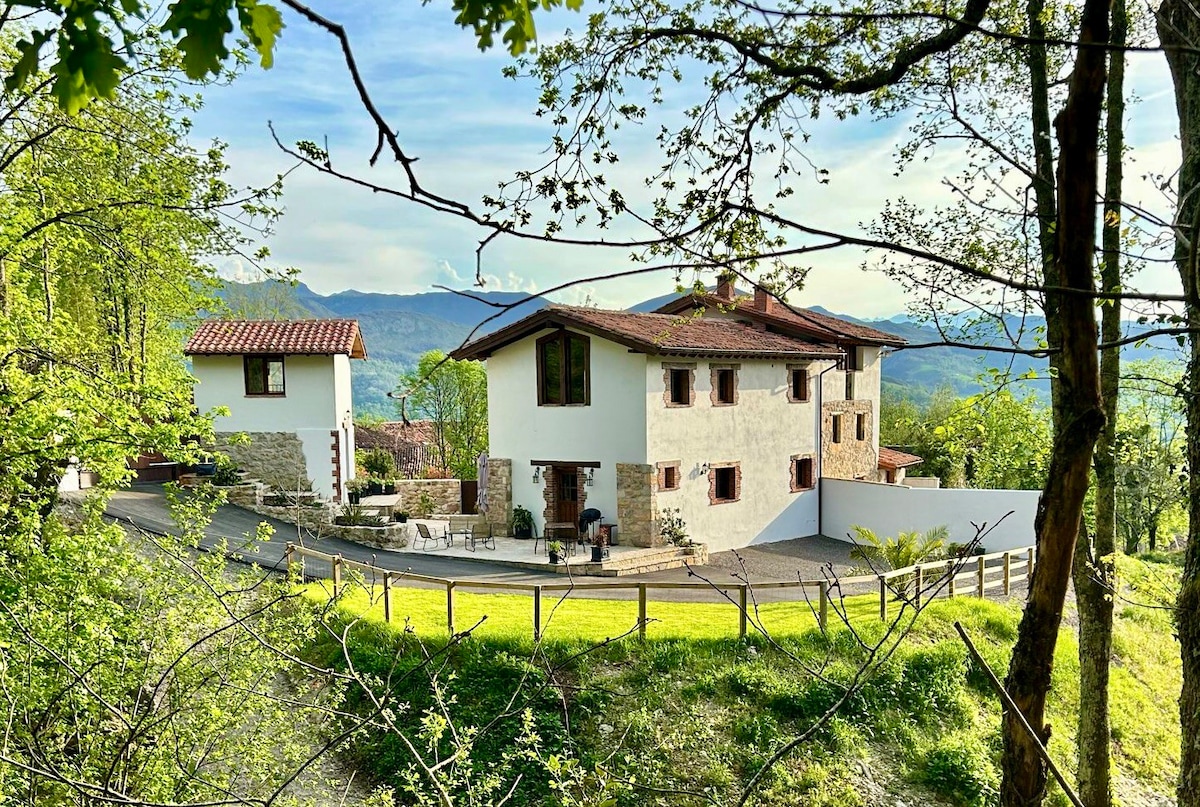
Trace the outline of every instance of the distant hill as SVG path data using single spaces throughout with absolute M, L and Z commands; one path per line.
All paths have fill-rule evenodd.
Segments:
M 220 294 L 240 316 L 263 318 L 334 317 L 359 319 L 370 360 L 356 365 L 353 383 L 355 413 L 394 417 L 395 405 L 385 396 L 395 388 L 400 375 L 415 366 L 421 354 L 432 349 L 448 351 L 460 345 L 478 325 L 477 336 L 521 318 L 549 304 L 543 297 L 514 292 L 470 292 L 471 296 L 439 291 L 408 295 L 347 291 L 321 296 L 302 283 L 295 286 L 278 283 L 241 284 L 228 282 Z M 982 350 L 942 346 L 891 351 L 884 362 L 884 388 L 923 404 L 939 387 L 948 386 L 963 396 L 981 391 L 979 379 L 994 368 L 1008 371 L 1014 378 L 1034 369 L 1044 376 L 1046 361 Z M 959 319 L 943 338 L 935 329 L 902 315 L 880 320 L 860 319 L 812 305 L 813 310 L 892 333 L 915 345 L 952 341 L 1006 344 L 998 326 L 991 334 L 963 333 Z M 1132 344 L 1121 351 L 1126 360 L 1156 357 L 1180 358 L 1175 342 L 1160 336 L 1143 345 Z M 1026 318 L 1022 346 L 1033 347 L 1044 329 L 1044 318 Z M 639 303 L 629 310 L 652 311 L 676 297 L 672 293 Z M 1019 390 L 1031 391 L 1044 398 L 1049 394 L 1047 381 L 1020 381 Z M 496 306 L 520 302 L 528 301 L 482 325 L 484 320 L 500 311 Z M 1125 332 L 1133 336 L 1149 327 L 1126 322 Z M 1021 331 L 1021 323 L 1015 318 L 1006 324 L 1011 333 Z

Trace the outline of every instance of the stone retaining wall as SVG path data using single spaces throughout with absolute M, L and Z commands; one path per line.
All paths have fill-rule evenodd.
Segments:
M 408 546 L 407 524 L 392 523 L 382 527 L 351 526 L 331 525 L 328 529 L 330 534 L 351 542 L 380 549 L 399 549 Z
M 285 490 L 307 489 L 311 487 L 302 441 L 294 432 L 253 432 L 245 433 L 250 439 L 249 444 L 233 443 L 233 436 L 241 432 L 216 432 L 214 450 L 226 455 L 242 470 L 270 486 Z
M 428 494 L 434 501 L 433 512 L 441 514 L 461 514 L 461 482 L 457 479 L 399 479 L 395 481 L 396 491 L 401 497 L 400 505 L 395 509 L 405 511 L 415 516 L 415 509 L 422 493 Z

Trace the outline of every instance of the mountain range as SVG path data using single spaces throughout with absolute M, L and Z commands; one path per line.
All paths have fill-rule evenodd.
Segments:
M 397 410 L 386 394 L 396 388 L 400 375 L 414 367 L 422 354 L 433 349 L 448 351 L 470 339 L 521 318 L 549 304 L 543 297 L 516 292 L 428 292 L 409 295 L 347 291 L 321 296 L 302 283 L 294 285 L 276 282 L 245 284 L 228 281 L 219 293 L 236 316 L 248 318 L 353 318 L 359 321 L 370 360 L 355 366 L 353 386 L 355 413 L 393 418 Z M 1036 374 L 1044 379 L 1017 381 L 1022 390 L 1047 398 L 1046 360 L 976 349 L 940 346 L 894 350 L 883 363 L 884 390 L 923 404 L 940 387 L 949 387 L 962 396 L 982 390 L 982 379 L 997 371 L 1007 372 L 1011 378 Z M 925 345 L 957 340 L 988 344 L 989 334 L 963 334 L 963 323 L 956 323 L 942 336 L 936 329 L 902 314 L 888 319 L 863 319 L 813 306 L 812 310 L 867 325 L 906 339 L 910 345 Z M 1158 337 L 1124 347 L 1122 354 L 1126 360 L 1180 356 L 1173 339 Z M 1022 347 L 1034 347 L 1044 330 L 1044 319 L 1028 317 L 1022 322 L 1015 317 L 1004 325 L 1012 332 L 1023 332 Z M 630 310 L 651 311 L 675 297 L 669 294 L 633 306 Z M 1123 330 L 1132 336 L 1151 327 L 1129 322 Z M 993 325 L 990 342 L 1003 346 L 1001 328 Z

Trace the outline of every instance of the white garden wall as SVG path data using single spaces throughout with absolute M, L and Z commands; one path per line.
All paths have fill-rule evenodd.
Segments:
M 821 481 L 822 498 L 821 533 L 849 542 L 853 524 L 868 528 L 880 536 L 894 536 L 901 531 L 925 531 L 942 524 L 949 528 L 951 542 L 966 543 L 977 535 L 973 524 L 995 526 L 981 543 L 989 551 L 1000 551 L 1034 544 L 1034 520 L 1040 491 L 955 489 L 930 489 L 848 480 L 826 479 Z

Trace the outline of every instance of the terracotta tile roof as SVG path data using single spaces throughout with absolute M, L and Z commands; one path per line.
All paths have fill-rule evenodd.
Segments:
M 757 307 L 753 296 L 738 296 L 732 301 L 713 294 L 683 296 L 661 307 L 658 311 L 665 313 L 676 313 L 696 306 L 727 307 L 782 328 L 795 328 L 813 337 L 832 341 L 856 341 L 895 346 L 906 344 L 906 340 L 893 334 L 808 309 L 784 305 L 773 299 L 767 302 L 767 311 Z
M 493 351 L 529 334 L 548 327 L 567 326 L 611 340 L 648 354 L 661 355 L 749 356 L 836 357 L 842 354 L 837 346 L 764 331 L 728 319 L 608 310 L 579 307 L 552 305 L 463 347 L 453 353 L 454 358 L 485 358 Z
M 878 461 L 878 467 L 888 470 L 895 470 L 912 466 L 923 463 L 923 458 L 887 447 L 882 446 L 879 448 Z
M 355 445 L 360 448 L 393 448 L 404 444 L 427 445 L 434 442 L 435 423 L 429 420 L 411 420 L 406 424 L 401 421 L 391 421 L 368 425 L 360 425 L 355 428 Z
M 189 355 L 234 355 L 279 354 L 325 355 L 344 354 L 354 358 L 366 359 L 366 353 L 357 321 L 348 319 L 313 319 L 288 321 L 242 321 L 208 320 L 201 323 L 186 345 L 185 353 Z

